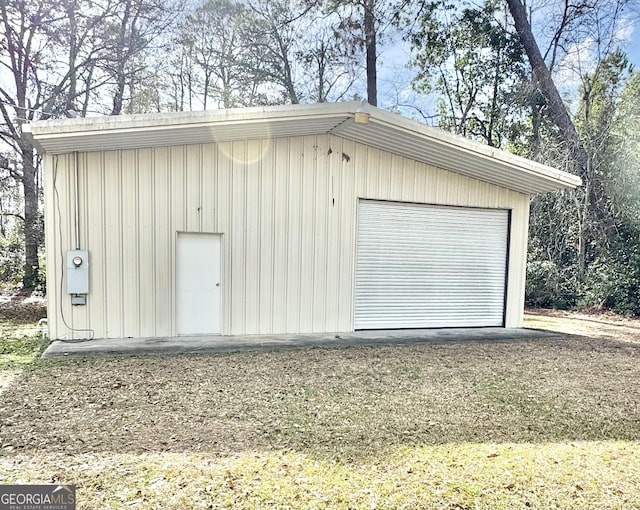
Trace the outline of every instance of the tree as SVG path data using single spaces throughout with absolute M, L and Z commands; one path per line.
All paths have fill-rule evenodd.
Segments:
M 441 97 L 437 102 L 440 112 L 440 125 L 462 135 L 481 139 L 490 146 L 500 147 L 517 124 L 521 122 L 523 101 L 520 96 L 526 82 L 528 73 L 524 53 L 517 36 L 510 32 L 504 21 L 500 19 L 499 2 L 488 0 L 480 7 L 465 7 L 460 9 L 445 0 L 440 0 L 422 6 L 413 29 L 408 35 L 412 43 L 415 64 L 418 71 L 413 83 L 416 89 L 427 93 L 435 92 Z
M 260 22 L 252 11 L 242 4 L 229 0 L 209 0 L 184 18 L 184 22 L 179 25 L 177 42 L 187 53 L 194 64 L 201 82 L 198 96 L 202 98 L 203 109 L 207 109 L 210 96 L 217 101 L 217 105 L 226 108 L 251 105 L 265 101 L 264 95 L 259 93 L 259 87 L 265 81 L 266 70 L 261 57 L 253 50 L 256 46 L 255 28 Z
M 336 37 L 352 48 L 363 48 L 365 55 L 366 89 L 368 103 L 377 107 L 378 102 L 378 82 L 377 78 L 378 56 L 378 47 L 382 36 L 387 25 L 383 25 L 383 19 L 393 19 L 396 13 L 401 10 L 407 2 L 402 2 L 393 7 L 382 0 L 349 0 L 344 2 L 329 2 L 328 8 L 334 12 L 339 14 L 341 21 L 335 31 Z
M 19 182 L 22 188 L 24 213 L 21 217 L 25 239 L 25 264 L 23 287 L 27 290 L 34 289 L 39 283 L 38 249 L 42 238 L 42 225 L 39 209 L 39 160 L 30 141 L 23 136 L 22 127 L 27 122 L 65 116 L 69 109 L 86 113 L 96 90 L 105 84 L 105 78 L 99 71 L 106 68 L 108 77 L 114 77 L 115 90 L 112 113 L 119 113 L 122 109 L 125 88 L 133 85 L 136 69 L 130 67 L 133 58 L 140 55 L 140 48 L 149 41 L 149 34 L 163 28 L 154 25 L 153 29 L 144 23 L 158 21 L 151 14 L 160 8 L 165 12 L 162 3 L 150 4 L 151 0 L 103 0 L 89 5 L 73 0 L 44 0 L 37 2 L 22 0 L 4 0 L 0 5 L 0 64 L 5 70 L 5 78 L 0 84 L 0 138 L 16 157 L 2 158 L 2 169 Z M 111 45 L 115 48 L 113 52 L 107 51 Z M 120 20 L 119 24 L 113 23 L 116 18 Z
M 625 81 L 615 113 L 613 128 L 613 134 L 619 142 L 620 148 L 616 162 L 618 172 L 612 184 L 616 189 L 616 198 L 621 207 L 624 207 L 624 215 L 627 221 L 634 221 L 640 224 L 640 88 L 640 72 L 632 70 Z
M 126 90 L 130 89 L 128 110 L 131 114 L 135 110 L 132 100 L 134 95 L 130 92 L 136 88 L 138 75 L 146 66 L 144 53 L 155 40 L 164 33 L 175 17 L 175 12 L 171 5 L 161 0 L 107 0 L 107 10 L 109 14 L 106 18 L 101 36 L 104 50 L 99 61 L 99 66 L 112 87 L 112 100 L 111 115 L 119 115 L 124 110 Z
M 363 24 L 366 54 L 367 93 L 369 104 L 377 106 L 378 102 L 377 97 L 377 39 L 376 16 L 375 12 L 376 4 L 376 0 L 365 0 L 361 3 L 364 14 L 363 18 L 364 20 Z
M 346 95 L 358 79 L 357 62 L 356 54 L 334 37 L 334 29 L 329 24 L 325 25 L 314 19 L 307 23 L 308 29 L 296 56 L 301 63 L 301 89 L 305 99 L 314 102 L 339 101 Z
M 614 51 L 616 42 L 616 31 L 627 0 L 617 0 L 605 4 L 586 0 L 571 3 L 565 0 L 563 8 L 546 54 L 550 61 L 549 66 L 545 61 L 534 36 L 524 5 L 521 0 L 507 0 L 516 30 L 525 49 L 531 66 L 535 84 L 544 100 L 543 108 L 546 114 L 557 128 L 572 163 L 583 180 L 583 188 L 574 193 L 575 205 L 574 211 L 578 222 L 578 257 L 577 270 L 581 279 L 584 275 L 588 264 L 587 246 L 594 241 L 592 234 L 593 207 L 602 202 L 602 183 L 593 167 L 597 154 L 593 148 L 585 145 L 561 97 L 552 77 L 551 69 L 559 67 L 560 52 L 567 54 L 569 45 L 584 45 L 588 43 L 594 48 L 589 56 L 595 64 L 574 70 L 582 81 L 582 106 L 589 108 L 590 80 L 595 79 L 597 83 L 600 78 L 599 74 L 607 67 L 607 60 Z M 605 209 L 596 207 L 595 214 L 604 215 Z M 534 107 L 534 112 L 541 112 Z M 602 216 L 598 223 L 603 221 Z
M 582 174 L 588 171 L 589 157 L 584 148 L 551 75 L 550 71 L 540 51 L 539 47 L 531 29 L 526 10 L 521 0 L 506 0 L 521 42 L 527 54 L 535 82 L 541 93 L 545 98 L 548 114 L 563 136 Z
M 273 88 L 274 83 L 282 89 L 282 98 L 274 101 L 297 103 L 310 100 L 320 102 L 340 99 L 348 92 L 359 76 L 354 67 L 357 57 L 353 46 L 336 36 L 342 19 L 331 6 L 324 8 L 319 0 L 250 0 L 249 5 L 258 18 L 252 34 L 254 54 L 264 65 L 262 73 L 268 88 Z
M 79 65 L 77 61 L 78 52 L 75 46 L 69 53 L 69 63 L 76 67 L 59 67 L 58 62 L 60 41 L 76 27 L 64 24 L 71 6 L 52 0 L 37 2 L 15 0 L 11 2 L 0 2 L 0 46 L 2 53 L 0 64 L 6 71 L 6 78 L 0 85 L 0 111 L 2 118 L 0 129 L 0 139 L 18 155 L 13 164 L 5 158 L 1 167 L 21 184 L 24 198 L 24 213 L 25 259 L 23 287 L 28 290 L 34 289 L 39 283 L 38 249 L 40 242 L 42 226 L 39 213 L 38 184 L 37 173 L 38 163 L 32 143 L 23 136 L 23 125 L 39 116 L 43 118 L 53 115 L 62 107 L 70 103 L 69 89 Z M 77 33 L 72 36 L 76 41 L 81 38 Z
M 316 0 L 249 0 L 248 4 L 259 22 L 254 25 L 252 36 L 254 40 L 253 47 L 255 54 L 260 56 L 264 65 L 266 79 L 283 88 L 285 101 L 295 104 L 300 103 L 300 95 L 297 85 L 296 54 L 297 42 L 303 38 L 298 22 L 308 14 L 316 5 Z

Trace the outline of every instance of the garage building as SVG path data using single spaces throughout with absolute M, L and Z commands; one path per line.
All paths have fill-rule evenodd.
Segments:
M 43 121 L 25 127 L 45 159 L 45 203 L 48 312 L 51 339 L 151 337 L 339 332 L 374 329 L 499 326 L 522 327 L 530 194 L 579 186 L 578 177 L 451 134 L 359 102 Z

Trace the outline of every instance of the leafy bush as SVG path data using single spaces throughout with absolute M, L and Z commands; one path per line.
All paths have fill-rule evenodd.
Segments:
M 528 306 L 547 308 L 569 309 L 575 307 L 580 288 L 580 284 L 576 269 L 572 266 L 566 267 L 559 267 L 554 262 L 546 260 L 530 260 L 527 266 L 527 275 L 525 301 Z
M 0 235 L 0 286 L 7 287 L 17 287 L 21 284 L 24 268 L 24 235 L 21 228 L 17 227 L 8 232 L 6 236 Z
M 12 291 L 21 287 L 24 274 L 24 259 L 25 255 L 24 236 L 23 228 L 21 224 L 17 224 L 4 235 L 0 235 L 0 289 L 4 291 Z M 46 259 L 44 251 L 44 239 L 42 238 L 38 240 L 41 248 L 39 255 L 39 277 L 40 283 L 37 290 L 45 293 L 46 287 Z
M 579 303 L 581 308 L 606 308 L 622 314 L 640 315 L 640 259 L 637 246 L 624 253 L 619 253 L 620 257 L 616 259 L 612 257 L 598 259 L 590 264 L 585 277 L 585 291 Z

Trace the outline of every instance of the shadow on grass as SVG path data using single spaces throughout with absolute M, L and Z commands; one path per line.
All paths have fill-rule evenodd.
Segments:
M 567 336 L 551 339 L 490 343 L 485 342 L 234 353 L 229 354 L 40 360 L 0 395 L 0 425 L 3 454 L 22 452 L 59 453 L 107 452 L 116 453 L 164 452 L 210 452 L 223 455 L 241 451 L 279 450 L 306 453 L 320 458 L 361 459 L 397 446 L 456 443 L 530 443 L 583 440 L 640 440 L 640 346 L 580 337 Z

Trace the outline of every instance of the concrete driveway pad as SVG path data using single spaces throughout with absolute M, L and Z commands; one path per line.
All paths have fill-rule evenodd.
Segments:
M 341 347 L 360 345 L 386 345 L 484 341 L 489 342 L 533 339 L 558 336 L 558 334 L 547 331 L 523 328 L 511 328 L 485 327 L 483 328 L 460 328 L 362 331 L 343 333 L 317 334 L 211 336 L 195 336 L 105 339 L 95 339 L 83 341 L 53 341 L 43 353 L 43 357 L 156 354 L 222 352 L 245 350 L 271 350 L 284 348 Z

